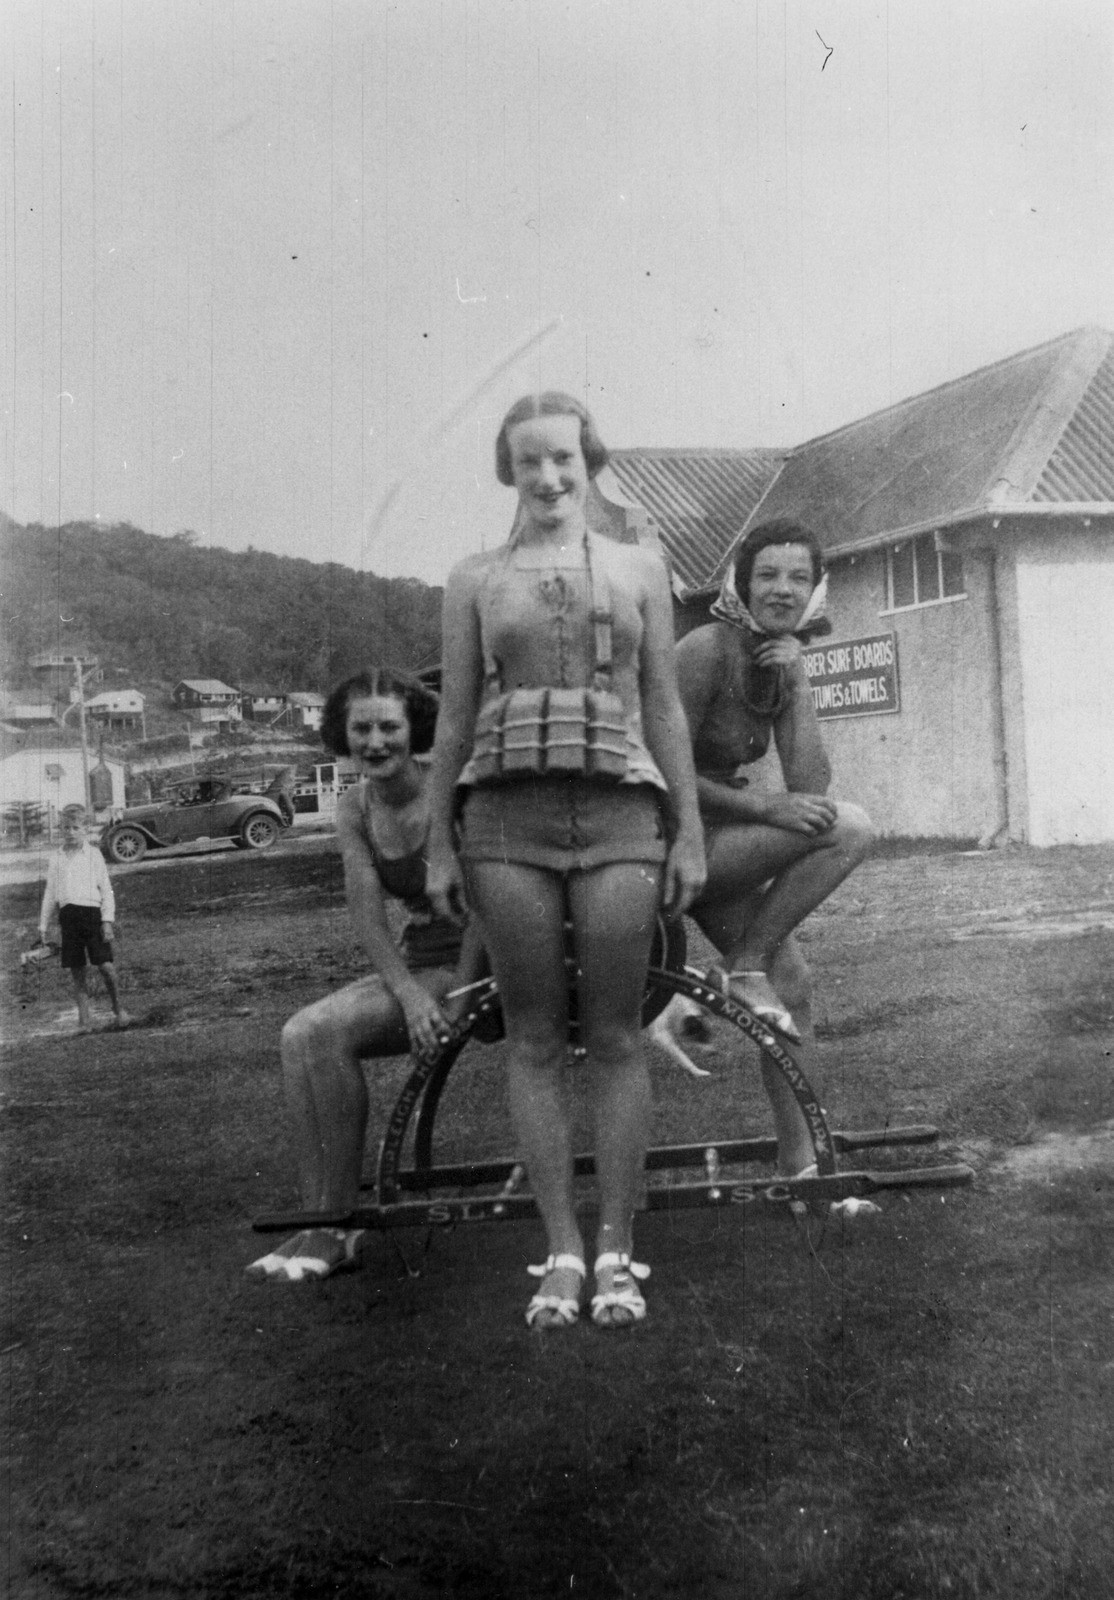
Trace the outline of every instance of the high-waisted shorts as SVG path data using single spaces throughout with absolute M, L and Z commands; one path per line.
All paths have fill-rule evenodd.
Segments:
M 461 812 L 459 853 L 465 862 L 500 861 L 560 872 L 587 871 L 618 862 L 662 863 L 667 855 L 667 843 L 662 809 L 663 795 L 651 785 L 608 785 L 577 777 L 540 777 L 468 791 Z

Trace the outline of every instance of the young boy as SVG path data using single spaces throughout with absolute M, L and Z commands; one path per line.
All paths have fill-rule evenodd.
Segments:
M 40 936 L 45 940 L 53 911 L 57 908 L 61 935 L 61 962 L 71 973 L 78 1010 L 78 1030 L 81 1034 L 92 1030 L 92 1013 L 86 981 L 86 957 L 101 972 L 118 1028 L 125 1027 L 131 1020 L 121 1007 L 113 962 L 112 939 L 114 934 L 115 900 L 104 859 L 86 838 L 86 813 L 82 805 L 66 805 L 61 816 L 63 847 L 50 858 L 40 917 Z

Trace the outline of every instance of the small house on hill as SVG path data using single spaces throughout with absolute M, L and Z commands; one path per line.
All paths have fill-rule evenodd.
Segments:
M 1114 681 L 1104 661 L 1114 603 L 1114 333 L 1085 328 L 1005 359 L 785 452 L 616 450 L 611 465 L 626 494 L 643 505 L 673 566 L 681 630 L 704 619 L 734 533 L 776 516 L 794 516 L 818 533 L 829 565 L 832 636 L 810 650 L 807 664 L 836 772 L 835 792 L 862 801 L 885 833 L 1050 844 L 1114 839 Z
M 143 729 L 145 716 L 145 697 L 140 691 L 133 689 L 122 689 L 102 692 L 86 701 L 86 714 L 102 727 L 114 730 Z
M 246 689 L 241 692 L 241 705 L 242 715 L 249 720 L 272 724 L 282 717 L 287 707 L 287 696 L 267 689 Z
M 172 698 L 174 704 L 202 723 L 228 723 L 241 720 L 240 693 L 218 679 L 181 680 L 173 691 Z
M 296 728 L 312 731 L 320 731 L 325 701 L 325 696 L 315 692 L 294 691 L 287 695 L 291 723 Z
M 31 695 L 0 693 L 0 722 L 13 730 L 28 730 L 57 727 L 58 723 L 54 701 Z

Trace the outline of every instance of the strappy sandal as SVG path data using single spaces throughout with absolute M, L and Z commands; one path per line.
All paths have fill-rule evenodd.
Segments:
M 286 1243 L 290 1246 L 295 1246 L 317 1234 L 323 1233 L 343 1244 L 343 1254 L 339 1260 L 331 1261 L 311 1252 L 309 1247 L 284 1254 L 285 1246 L 254 1261 L 245 1270 L 247 1275 L 260 1280 L 294 1283 L 308 1279 L 322 1280 L 340 1272 L 354 1270 L 358 1263 L 357 1259 L 359 1243 L 366 1229 L 346 1230 L 331 1228 L 302 1230 Z
M 790 1012 L 775 995 L 773 1001 L 762 1000 L 752 1001 L 744 995 L 732 994 L 730 984 L 736 981 L 744 985 L 749 981 L 760 980 L 773 992 L 768 974 L 760 969 L 731 972 L 724 971 L 716 975 L 720 978 L 725 997 L 734 998 L 746 1006 L 758 1021 L 787 1038 L 791 1043 L 801 1044 L 801 1036 Z
M 539 1292 L 531 1298 L 525 1314 L 527 1325 L 532 1328 L 537 1324 L 541 1330 L 571 1327 L 579 1317 L 579 1296 L 564 1296 Z M 581 1258 L 571 1253 L 560 1253 L 548 1256 L 545 1262 L 539 1265 L 528 1265 L 527 1270 L 531 1276 L 544 1278 L 557 1270 L 575 1271 L 582 1282 L 586 1275 L 585 1264 Z M 537 1322 L 543 1315 L 546 1320 Z
M 613 1274 L 611 1290 L 598 1292 L 591 1298 L 591 1318 L 597 1326 L 607 1329 L 628 1327 L 643 1321 L 646 1315 L 646 1304 L 636 1280 L 646 1280 L 652 1271 L 648 1265 L 633 1262 L 628 1252 L 607 1251 L 597 1256 L 593 1271 L 598 1283 L 601 1270 L 611 1269 Z M 613 1310 L 621 1311 L 626 1314 L 618 1320 L 603 1315 Z

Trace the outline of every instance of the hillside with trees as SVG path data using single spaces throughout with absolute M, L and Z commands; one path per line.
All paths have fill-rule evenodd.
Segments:
M 372 663 L 418 670 L 438 660 L 441 591 L 412 578 L 387 579 L 341 566 L 260 552 L 203 547 L 190 531 L 162 538 L 126 524 L 71 523 L 61 527 L 21 526 L 5 518 L 0 527 L 3 675 L 9 685 L 27 681 L 27 663 L 37 651 L 81 649 L 137 682 L 172 684 L 185 677 L 216 677 L 233 686 L 264 686 L 275 691 L 324 690 L 339 679 Z

